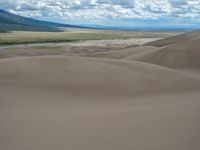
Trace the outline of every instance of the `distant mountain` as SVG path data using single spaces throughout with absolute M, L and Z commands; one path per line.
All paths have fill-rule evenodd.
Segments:
M 18 31 L 43 31 L 58 32 L 63 30 L 60 28 L 85 28 L 81 26 L 79 26 L 64 24 L 50 22 L 37 20 L 29 18 L 24 17 L 17 15 L 11 13 L 0 9 L 0 32 Z

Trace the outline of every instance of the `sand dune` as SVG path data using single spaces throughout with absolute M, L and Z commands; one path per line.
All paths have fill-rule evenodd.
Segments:
M 130 95 L 138 95 L 151 94 L 172 91 L 170 92 L 180 91 L 188 89 L 195 89 L 200 86 L 200 81 L 197 82 L 200 78 L 195 78 L 192 76 L 187 76 L 176 71 L 154 65 L 150 65 L 138 62 L 119 61 L 102 59 L 59 56 L 47 56 L 49 57 L 17 58 L 0 60 L 0 68 L 1 72 L 0 74 L 1 92 L 5 86 L 13 86 L 26 89 L 30 88 L 45 89 L 55 91 L 62 91 L 66 93 L 78 95 L 87 95 L 89 94 L 94 95 L 98 94 L 99 96 L 104 95 L 116 96 L 117 95 L 125 96 Z M 1 96 L 5 94 L 2 92 Z
M 119 60 L 58 56 L 48 56 L 44 57 L 35 57 L 0 59 L 0 116 L 1 120 L 0 129 L 0 149 L 31 150 L 52 150 L 57 149 L 64 150 L 69 149 L 73 150 L 78 149 L 86 150 L 90 149 L 119 150 L 123 149 L 130 150 L 154 150 L 158 149 L 167 150 L 181 150 L 196 149 L 199 145 L 199 104 L 200 78 L 173 70 L 158 66 L 137 62 Z
M 5 150 L 74 150 L 182 150 L 197 150 L 200 146 L 199 142 L 200 136 L 200 76 L 196 75 L 200 67 L 199 38 L 199 31 L 196 31 L 149 43 L 143 46 L 129 46 L 131 47 L 116 50 L 112 47 L 100 49 L 89 49 L 94 47 L 77 48 L 75 52 L 71 48 L 61 52 L 53 52 L 54 56 L 41 56 L 41 50 L 36 53 L 30 49 L 30 53 L 24 49 L 19 53 L 10 51 L 8 56 L 12 56 L 13 58 L 0 59 L 0 149 Z M 31 57 L 20 57 L 28 53 Z M 45 51 L 42 55 L 51 54 Z M 190 74 L 183 72 L 190 70 Z M 0 52 L 4 55 L 4 50 Z M 78 56 L 69 56 L 73 54 Z
M 189 39 L 191 40 L 179 42 L 175 44 L 162 48 L 155 50 L 146 51 L 142 53 L 135 55 L 128 56 L 126 59 L 129 60 L 135 60 L 163 66 L 176 69 L 187 71 L 188 70 L 194 72 L 199 72 L 200 70 L 200 49 L 199 51 L 200 43 L 200 39 L 193 39 L 195 40 Z
M 93 57 L 103 58 L 118 59 L 122 59 L 129 56 L 135 55 L 139 53 L 146 52 L 153 50 L 157 50 L 158 49 L 157 47 L 149 46 L 133 46 L 131 47 L 122 49 L 117 51 L 115 50 L 110 51 L 106 52 L 98 53 L 87 54 L 83 54 L 82 56 Z
M 178 35 L 174 36 L 159 40 L 150 42 L 145 44 L 146 45 L 160 47 L 166 46 L 174 44 L 181 42 L 193 40 L 198 39 L 200 38 L 200 30 L 195 31 L 197 30 L 189 32 L 188 32 Z

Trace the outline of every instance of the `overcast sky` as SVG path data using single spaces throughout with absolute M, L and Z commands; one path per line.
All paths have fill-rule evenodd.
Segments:
M 155 27 L 159 26 L 164 27 L 181 27 L 190 28 L 200 26 L 200 0 L 0 0 L 0 9 L 2 9 L 24 16 L 41 19 L 61 22 L 73 24 L 95 24 L 109 26 L 116 26 L 139 27 Z

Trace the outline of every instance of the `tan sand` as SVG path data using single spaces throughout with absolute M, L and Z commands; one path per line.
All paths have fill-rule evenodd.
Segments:
M 192 75 L 188 75 L 166 68 L 137 62 L 75 57 L 55 56 L 48 57 L 16 58 L 4 59 L 0 60 L 0 116 L 1 120 L 0 129 L 0 149 L 31 150 L 64 150 L 69 149 L 74 150 L 78 149 L 87 150 L 100 149 L 109 150 L 119 150 L 123 149 L 130 150 L 169 150 L 181 150 L 196 149 L 200 146 L 198 140 L 200 138 L 199 105 L 200 78 Z
M 132 47 L 122 49 L 117 51 L 115 50 L 108 51 L 100 53 L 101 52 L 95 53 L 87 54 L 83 54 L 80 56 L 94 57 L 103 58 L 118 59 L 123 59 L 127 57 L 136 55 L 143 52 L 146 52 L 159 49 L 159 48 L 151 46 L 130 46 Z
M 195 40 L 200 38 L 200 30 L 196 30 L 194 31 L 188 32 L 178 35 L 174 36 L 159 40 L 150 42 L 145 44 L 146 45 L 154 46 L 159 47 L 167 46 L 170 45 L 185 41 Z
M 194 36 L 190 37 L 187 41 L 186 39 L 182 41 L 174 43 L 175 44 L 169 45 L 165 45 L 165 47 L 155 49 L 147 51 L 145 51 L 135 55 L 131 55 L 125 58 L 125 59 L 130 60 L 135 60 L 158 65 L 180 70 L 189 72 L 196 73 L 200 72 L 200 43 L 199 34 L 197 34 L 197 35 L 193 37 Z M 193 32 L 185 34 L 181 35 L 184 37 L 186 35 L 190 36 L 194 34 Z M 169 40 L 167 39 L 166 39 L 167 42 Z M 161 41 L 165 42 L 165 40 Z M 173 38 L 170 39 L 174 39 L 174 36 Z
M 8 52 L 4 49 L 1 53 L 13 58 L 8 58 L 0 59 L 0 150 L 93 150 L 198 150 L 200 146 L 199 140 L 200 136 L 200 73 L 199 69 L 200 65 L 199 56 L 199 31 L 187 33 L 163 40 L 149 43 L 146 45 L 137 47 L 133 45 L 125 48 L 116 50 L 112 47 L 99 49 L 93 45 L 89 47 L 68 49 L 69 47 L 60 52 L 59 50 L 51 54 L 56 56 L 40 56 L 40 55 L 51 55 L 45 48 L 43 53 L 40 49 L 36 54 L 33 48 L 28 51 L 16 49 L 16 54 L 14 50 Z M 35 57 L 20 57 L 23 56 L 37 56 Z

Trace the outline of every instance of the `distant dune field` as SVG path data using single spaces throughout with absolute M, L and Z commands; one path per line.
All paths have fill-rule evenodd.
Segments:
M 122 39 L 78 42 L 72 43 L 43 44 L 10 46 L 0 48 L 0 136 L 0 149 L 5 150 L 81 150 L 196 150 L 200 148 L 199 140 L 200 136 L 200 71 L 199 31 L 194 31 L 162 39 L 154 37 Z

